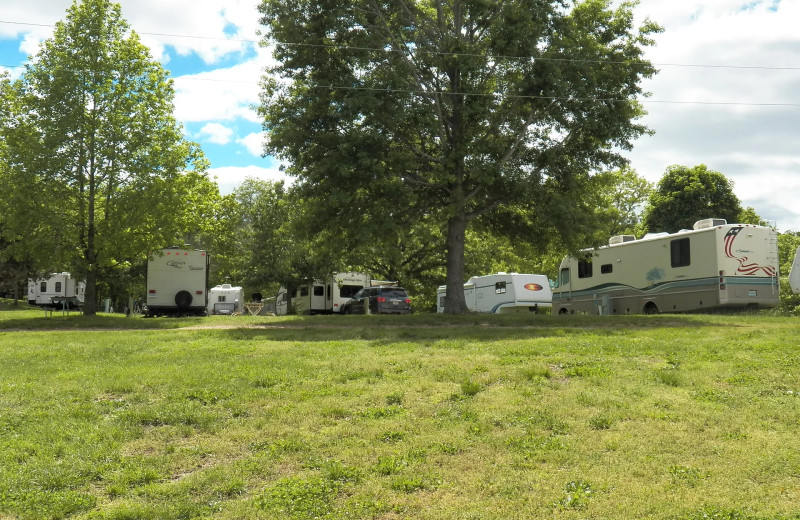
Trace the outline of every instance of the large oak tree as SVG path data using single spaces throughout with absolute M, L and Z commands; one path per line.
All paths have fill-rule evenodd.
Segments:
M 624 163 L 619 153 L 647 129 L 635 121 L 643 112 L 637 100 L 642 94 L 641 81 L 656 72 L 642 53 L 659 27 L 648 21 L 637 29 L 633 21 L 633 2 L 613 8 L 607 0 L 588 0 L 575 3 L 545 0 L 263 0 L 260 7 L 266 29 L 264 44 L 274 48 L 277 64 L 266 72 L 261 108 L 268 139 L 265 151 L 285 159 L 321 225 L 351 233 L 354 228 L 367 229 L 372 237 L 398 226 L 408 228 L 421 216 L 439 223 L 445 241 L 447 272 L 446 312 L 461 313 L 467 309 L 463 297 L 465 232 L 473 221 L 503 207 L 542 205 L 548 193 L 572 189 L 575 177 Z

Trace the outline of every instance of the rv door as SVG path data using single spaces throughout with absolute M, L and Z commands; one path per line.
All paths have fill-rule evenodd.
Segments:
M 570 271 L 569 266 L 561 269 L 559 277 L 560 294 L 563 294 L 566 290 L 566 299 L 571 300 L 570 278 Z

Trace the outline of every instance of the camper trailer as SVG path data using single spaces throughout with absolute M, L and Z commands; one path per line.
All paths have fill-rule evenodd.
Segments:
M 488 275 L 471 277 L 464 286 L 464 294 L 467 306 L 470 311 L 481 313 L 493 313 L 536 312 L 541 309 L 550 307 L 552 302 L 552 293 L 548 278 L 543 274 L 497 273 Z M 437 291 L 437 312 L 444 312 L 446 292 L 446 286 L 440 286 Z
M 789 280 L 792 292 L 796 294 L 800 293 L 800 246 L 797 249 L 789 275 Z
M 176 315 L 205 315 L 207 307 L 207 297 L 209 256 L 206 251 L 185 249 L 173 247 L 155 251 L 149 255 L 147 274 L 147 316 Z
M 208 296 L 207 315 L 214 315 L 222 314 L 229 315 L 243 312 L 244 294 L 242 287 L 234 287 L 230 284 L 222 284 L 209 289 Z
M 53 306 L 75 308 L 82 306 L 84 302 L 85 286 L 85 282 L 74 280 L 68 272 L 51 274 L 49 277 L 35 280 L 31 279 L 28 280 L 28 301 L 30 305 L 47 306 Z
M 344 272 L 335 274 L 326 280 L 316 280 L 312 283 L 303 285 L 297 288 L 291 296 L 291 302 L 297 314 L 324 314 L 339 313 L 343 304 L 352 298 L 358 290 L 370 285 L 371 279 L 369 275 L 353 272 Z M 279 291 L 276 300 L 276 314 L 281 315 L 287 314 L 289 305 L 289 296 L 283 286 Z
M 561 262 L 557 285 L 553 291 L 553 311 L 563 315 L 579 313 L 604 315 L 644 313 L 707 311 L 724 308 L 765 308 L 778 306 L 779 295 L 777 232 L 773 228 L 746 224 L 728 224 L 724 219 L 707 219 L 696 222 L 693 229 L 670 234 L 664 233 L 649 235 L 637 240 L 631 235 L 613 236 L 607 245 L 594 250 L 585 250 L 577 257 L 566 257 Z

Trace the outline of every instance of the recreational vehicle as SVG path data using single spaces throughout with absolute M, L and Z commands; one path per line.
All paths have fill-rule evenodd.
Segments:
M 316 280 L 310 284 L 306 284 L 297 288 L 291 296 L 291 301 L 297 314 L 321 314 L 340 313 L 343 304 L 349 300 L 362 288 L 370 285 L 370 276 L 362 273 L 350 272 L 337 273 L 324 281 Z M 279 291 L 276 300 L 276 314 L 283 315 L 288 313 L 289 296 L 283 286 Z
M 208 299 L 207 314 L 211 315 L 220 314 L 231 314 L 243 312 L 244 296 L 243 287 L 234 287 L 230 284 L 222 284 L 209 289 L 208 294 Z
M 798 247 L 796 252 L 790 272 L 789 276 L 789 280 L 792 292 L 796 294 L 800 293 L 800 247 Z
M 83 281 L 77 281 L 71 277 L 70 273 L 64 272 L 50 275 L 49 277 L 35 280 L 31 279 L 28 280 L 28 301 L 30 305 L 47 306 L 66 306 L 72 308 L 76 308 L 84 304 L 85 284 Z
M 464 286 L 464 294 L 467 306 L 470 311 L 481 313 L 493 313 L 536 312 L 541 308 L 547 308 L 551 306 L 552 300 L 552 293 L 548 278 L 543 274 L 497 273 L 488 275 L 471 277 Z M 437 312 L 444 312 L 446 292 L 446 286 L 440 286 L 437 291 Z
M 641 239 L 628 235 L 612 237 L 607 245 L 594 250 L 585 250 L 577 257 L 566 257 L 561 262 L 557 285 L 553 291 L 553 309 L 560 314 L 584 313 L 601 315 L 643 313 L 706 311 L 723 308 L 762 308 L 778 306 L 779 296 L 777 232 L 773 228 L 746 224 L 728 224 L 724 219 L 707 219 L 696 222 L 693 229 L 670 234 L 664 233 L 648 235 Z
M 204 250 L 191 250 L 174 247 L 153 252 L 149 256 L 147 274 L 147 316 L 174 315 L 205 315 L 207 307 L 207 298 L 209 255 Z

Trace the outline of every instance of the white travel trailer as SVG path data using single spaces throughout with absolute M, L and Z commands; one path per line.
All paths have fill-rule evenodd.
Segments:
M 764 308 L 777 306 L 779 302 L 779 288 L 777 234 L 774 228 L 744 224 L 728 224 L 724 219 L 708 219 L 695 222 L 694 229 L 671 234 L 663 233 L 647 236 L 638 240 L 629 235 L 612 237 L 607 245 L 594 250 L 584 250 L 580 258 L 568 257 L 561 262 L 557 286 L 553 289 L 553 309 L 560 314 L 584 313 L 605 315 L 643 313 L 706 311 L 723 308 Z
M 789 280 L 792 291 L 796 294 L 800 293 L 800 246 L 797 249 L 789 275 Z
M 31 279 L 28 280 L 28 301 L 30 305 L 49 306 L 61 306 L 65 305 L 74 308 L 84 304 L 85 282 L 81 281 L 77 281 L 71 277 L 70 273 L 64 272 L 50 275 L 49 277 L 35 280 Z
M 222 284 L 209 289 L 208 296 L 207 314 L 211 315 L 220 314 L 231 314 L 243 312 L 244 294 L 242 287 L 234 287 L 230 284 Z
M 547 308 L 551 306 L 552 300 L 552 293 L 548 278 L 543 274 L 497 273 L 489 275 L 471 277 L 464 286 L 464 294 L 467 306 L 470 311 L 481 313 L 493 313 L 536 312 L 541 308 Z M 437 291 L 437 312 L 444 312 L 446 292 L 446 286 L 440 286 Z
M 324 314 L 339 313 L 343 304 L 349 300 L 362 288 L 371 284 L 371 278 L 367 274 L 352 272 L 344 272 L 335 274 L 326 280 L 316 280 L 311 284 L 303 285 L 297 288 L 291 298 L 296 314 Z M 285 288 L 281 286 L 276 299 L 276 315 L 285 315 L 288 311 L 288 296 Z
M 149 256 L 147 274 L 147 316 L 174 315 L 205 315 L 207 307 L 207 298 L 209 255 L 204 250 L 192 250 L 173 247 L 153 252 Z

